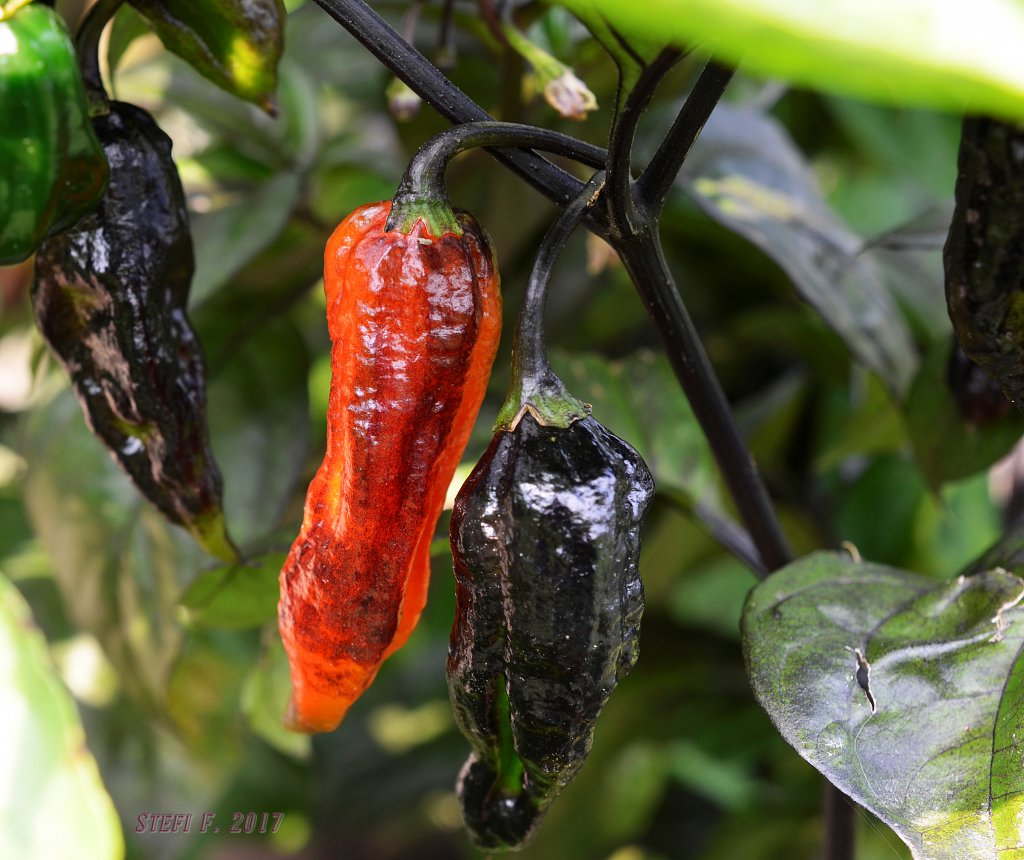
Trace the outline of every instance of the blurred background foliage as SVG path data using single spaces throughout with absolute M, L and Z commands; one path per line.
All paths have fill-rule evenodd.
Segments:
M 0 271 L 0 567 L 24 598 L 78 707 L 90 749 L 122 822 L 128 857 L 194 860 L 288 857 L 386 860 L 478 857 L 462 831 L 452 785 L 467 752 L 448 709 L 443 670 L 454 602 L 446 515 L 439 524 L 429 605 L 409 645 L 390 660 L 338 732 L 309 739 L 280 728 L 289 680 L 275 624 L 277 573 L 300 520 L 305 487 L 322 456 L 330 365 L 320 277 L 324 242 L 339 219 L 361 203 L 390 197 L 410 153 L 445 123 L 427 108 L 400 124 L 387 109 L 388 74 L 314 5 L 296 0 L 290 6 L 276 120 L 224 93 L 165 50 L 128 7 L 119 12 L 108 46 L 114 96 L 150 109 L 170 136 L 189 197 L 198 264 L 190 311 L 207 353 L 212 441 L 224 475 L 229 528 L 253 563 L 226 570 L 143 502 L 85 426 L 65 379 L 34 331 L 29 305 L 30 266 Z M 852 541 L 864 557 L 944 578 L 955 574 L 996 540 L 1016 506 L 1015 459 L 1002 462 L 1023 430 L 1018 416 L 969 421 L 951 394 L 946 373 L 951 337 L 942 297 L 940 246 L 951 210 L 959 121 L 949 115 L 873 106 L 739 75 L 684 169 L 661 224 L 670 263 L 775 499 L 796 553 Z M 555 806 L 524 858 L 798 860 L 819 854 L 821 779 L 776 734 L 745 681 L 737 621 L 753 575 L 712 539 L 707 523 L 734 515 L 703 440 L 628 279 L 607 248 L 581 234 L 558 267 L 548 309 L 549 337 L 559 371 L 600 420 L 642 450 L 660 489 L 646 526 L 641 566 L 647 592 L 640 663 L 606 707 L 588 764 Z M 559 128 L 604 144 L 615 92 L 615 67 L 564 10 L 525 6 L 521 22 L 532 39 L 575 68 L 601 104 L 583 123 L 563 120 L 542 100 L 521 58 L 498 43 L 472 3 L 456 3 L 454 80 L 498 118 Z M 475 212 L 496 242 L 506 291 L 506 336 L 460 479 L 485 446 L 508 380 L 510 334 L 533 252 L 556 210 L 481 152 L 457 160 L 448 177 L 454 203 Z M 695 58 L 672 72 L 642 123 L 637 156 L 651 152 L 701 65 Z M 862 813 L 857 820 L 858 860 L 908 856 L 893 834 Z M 228 834 L 233 813 L 285 813 L 277 833 Z M 192 812 L 191 834 L 136 832 L 142 815 Z M 437 54 L 440 4 L 426 3 L 414 35 L 424 53 Z M 197 833 L 202 812 L 216 812 L 220 834 Z M 397 23 L 408 3 L 373 4 Z

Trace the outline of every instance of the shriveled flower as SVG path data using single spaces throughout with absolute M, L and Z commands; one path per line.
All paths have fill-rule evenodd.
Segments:
M 390 113 L 398 122 L 406 122 L 415 117 L 419 111 L 423 100 L 401 79 L 394 77 L 387 87 L 385 92 Z
M 503 30 L 509 45 L 531 65 L 536 77 L 537 86 L 542 92 L 547 102 L 565 118 L 584 121 L 590 111 L 597 110 L 598 104 L 595 95 L 571 68 L 531 41 L 520 31 L 507 23 Z
M 548 80 L 543 86 L 543 94 L 548 103 L 558 111 L 563 117 L 576 120 L 585 120 L 589 112 L 597 109 L 598 105 L 595 94 L 567 67 L 563 67 L 563 71 L 558 77 Z

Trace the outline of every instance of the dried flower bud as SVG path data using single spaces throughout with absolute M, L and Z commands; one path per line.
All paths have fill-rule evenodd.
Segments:
M 577 120 L 585 120 L 589 112 L 597 109 L 598 105 L 595 94 L 567 66 L 561 75 L 543 84 L 543 94 L 548 103 L 558 111 L 565 118 Z
M 398 122 L 406 122 L 414 118 L 418 113 L 422 104 L 422 99 L 401 79 L 394 77 L 386 88 L 386 94 L 389 111 Z

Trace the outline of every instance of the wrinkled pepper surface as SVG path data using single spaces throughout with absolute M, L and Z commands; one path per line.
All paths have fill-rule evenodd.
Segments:
M 0 21 L 0 265 L 12 264 L 30 257 L 47 234 L 67 228 L 97 202 L 107 180 L 107 162 L 89 119 L 85 93 L 71 39 L 63 21 L 54 11 L 37 3 L 22 8 Z
M 110 113 L 93 120 L 111 168 L 110 184 L 96 209 L 69 231 L 45 241 L 37 256 L 33 302 L 37 321 L 44 337 L 69 374 L 88 423 L 144 495 L 172 522 L 185 527 L 213 554 L 230 561 L 237 555 L 226 534 L 222 509 L 222 479 L 211 452 L 207 427 L 204 364 L 201 348 L 185 312 L 194 264 L 184 193 L 171 154 L 171 141 L 145 111 L 125 103 L 111 102 Z
M 450 530 L 456 580 L 456 613 L 448 659 L 448 686 L 457 721 L 473 751 L 460 775 L 458 788 L 464 819 L 475 842 L 487 849 L 516 848 L 529 839 L 550 804 L 581 767 L 591 747 L 596 719 L 617 683 L 636 662 L 643 597 L 638 568 L 641 520 L 653 494 L 653 479 L 637 451 L 588 416 L 563 428 L 542 426 L 526 412 L 511 432 L 499 431 L 457 496 Z
M 947 306 L 958 341 L 968 357 L 999 383 L 1007 397 L 1020 409 L 1024 409 L 1024 129 L 992 118 L 970 117 L 963 122 L 959 156 L 955 211 L 944 250 Z
M 392 205 L 388 201 L 358 208 L 340 224 L 326 246 L 324 278 L 329 331 L 333 344 L 326 455 L 308 490 L 303 524 L 280 575 L 279 627 L 291 667 L 292 697 L 285 723 L 297 731 L 332 731 L 375 676 L 382 661 L 407 641 L 424 606 L 429 576 L 430 546 L 446 493 L 482 401 L 500 334 L 499 278 L 490 244 L 476 221 L 466 213 L 457 214 L 462 234 L 431 235 L 420 220 L 406 233 L 384 229 Z

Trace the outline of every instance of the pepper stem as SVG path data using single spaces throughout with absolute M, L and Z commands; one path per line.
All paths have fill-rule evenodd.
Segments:
M 125 0 L 97 0 L 79 26 L 75 36 L 75 47 L 88 101 L 90 116 L 105 115 L 109 113 L 109 100 L 103 83 L 99 60 L 99 43 L 103 30 Z
M 513 431 L 527 411 L 540 425 L 564 428 L 590 414 L 590 406 L 569 393 L 565 385 L 550 366 L 545 343 L 543 317 L 547 286 L 554 266 L 569 238 L 603 190 L 606 175 L 600 170 L 588 182 L 580 195 L 571 202 L 551 227 L 542 241 L 529 278 L 523 303 L 519 314 L 513 345 L 512 381 L 509 393 L 496 421 L 495 430 Z
M 418 221 L 422 221 L 431 235 L 437 237 L 447 233 L 461 235 L 462 230 L 451 207 L 444 182 L 446 168 L 455 155 L 469 149 L 479 147 L 515 147 L 536 149 L 556 154 L 593 167 L 603 167 L 607 154 L 604 149 L 555 131 L 526 125 L 493 121 L 483 121 L 456 125 L 433 137 L 419 148 L 408 165 L 394 197 L 386 228 L 408 234 Z

